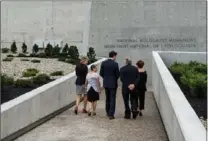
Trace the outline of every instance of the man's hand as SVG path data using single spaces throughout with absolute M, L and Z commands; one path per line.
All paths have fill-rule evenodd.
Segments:
M 133 90 L 135 88 L 134 84 L 130 84 L 128 88 L 131 90 Z

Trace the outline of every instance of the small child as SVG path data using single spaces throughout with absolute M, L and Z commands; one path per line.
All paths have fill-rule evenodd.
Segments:
M 85 84 L 87 91 L 87 98 L 89 103 L 89 107 L 88 116 L 95 115 L 96 115 L 96 111 L 95 113 L 97 102 L 99 99 L 99 95 L 101 91 L 101 87 L 98 73 L 96 73 L 97 71 L 97 69 L 95 65 L 92 65 L 91 68 L 91 72 L 88 73 L 86 77 L 86 84 Z

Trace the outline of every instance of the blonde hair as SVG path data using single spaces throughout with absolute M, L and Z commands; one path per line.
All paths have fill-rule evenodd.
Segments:
M 88 61 L 88 58 L 84 56 L 80 58 L 80 62 L 83 62 Z

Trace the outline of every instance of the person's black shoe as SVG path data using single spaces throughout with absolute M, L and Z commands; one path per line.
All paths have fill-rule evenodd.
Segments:
M 125 111 L 125 115 L 124 118 L 126 119 L 130 119 L 131 117 L 131 112 L 129 111 Z
M 139 116 L 143 116 L 142 112 L 140 110 L 139 115 Z
M 110 121 L 111 120 L 115 119 L 115 117 L 113 116 L 109 116 Z
M 91 112 L 88 112 L 88 116 L 91 116 Z
M 130 119 L 132 117 L 128 116 L 125 115 L 124 118 L 126 119 Z
M 74 111 L 74 112 L 77 116 L 78 112 L 78 108 L 76 107 Z
M 136 119 L 138 115 L 138 112 L 136 111 L 134 112 L 133 113 L 133 119 Z

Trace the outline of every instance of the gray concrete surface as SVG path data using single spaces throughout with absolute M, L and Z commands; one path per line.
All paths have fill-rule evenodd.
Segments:
M 125 120 L 123 117 L 123 100 L 121 96 L 120 90 L 118 90 L 116 111 L 115 120 L 110 120 L 106 117 L 104 107 L 105 102 L 104 101 L 104 93 L 101 95 L 101 99 L 98 103 L 97 111 L 97 115 L 94 117 L 89 117 L 85 114 L 80 113 L 76 116 L 73 112 L 74 107 L 57 116 L 53 119 L 36 128 L 30 132 L 22 136 L 14 141 L 168 141 L 159 113 L 154 100 L 152 92 L 148 92 L 146 95 L 146 108 L 144 112 L 144 117 L 139 117 L 135 120 L 131 119 L 132 120 Z
M 27 93 L 9 101 L 1 105 L 1 139 L 8 137 L 23 128 L 24 128 L 41 119 L 64 107 L 73 102 L 76 97 L 75 92 L 76 94 L 76 90 L 75 81 L 76 77 L 75 72 L 73 72 L 56 80 L 52 82 L 42 86 Z M 101 62 L 107 59 L 103 58 L 93 63 L 95 65 L 97 65 L 98 70 L 99 70 Z M 89 67 L 93 64 L 87 66 Z
M 206 130 L 205 128 L 196 114 L 194 110 L 189 103 L 178 85 L 167 68 L 165 64 L 160 56 L 158 52 L 153 52 L 153 61 L 152 68 L 155 68 L 152 75 L 153 77 L 152 79 L 154 96 L 163 120 L 164 125 L 168 135 L 170 141 L 206 141 Z M 172 54 L 168 56 L 178 56 L 177 54 L 175 55 Z M 199 54 L 197 55 L 201 56 L 204 54 Z M 188 56 L 185 53 L 184 54 L 184 56 Z M 184 59 L 180 59 L 184 61 L 186 60 Z M 191 58 L 195 58 L 197 57 L 193 57 Z
M 205 63 L 206 65 L 207 61 L 207 52 L 172 52 L 170 51 L 166 52 L 160 51 L 162 52 L 158 52 L 163 61 L 167 67 L 170 67 L 175 61 L 185 63 L 189 63 L 191 61 L 196 61 L 201 63 Z

